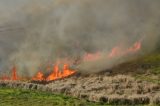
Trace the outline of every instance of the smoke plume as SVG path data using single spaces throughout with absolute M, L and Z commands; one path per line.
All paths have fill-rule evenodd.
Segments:
M 160 11 L 160 0 L 46 0 L 14 0 L 14 2 L 11 0 L 7 0 L 0 3 L 0 4 L 5 5 L 0 8 L 1 17 L 0 15 L 0 70 L 3 71 L 9 70 L 14 63 L 18 69 L 18 73 L 23 74 L 27 72 L 28 75 L 31 76 L 36 73 L 38 69 L 42 67 L 46 64 L 53 63 L 59 61 L 72 61 L 72 63 L 78 60 L 82 60 L 74 66 L 78 71 L 85 72 L 97 72 L 111 67 L 125 61 L 135 56 L 140 55 L 154 51 L 157 48 L 160 37 L 160 30 L 159 32 L 160 24 Z M 129 56 L 113 58 L 108 60 L 105 56 L 107 54 L 116 46 L 119 46 L 125 48 L 131 47 L 136 41 L 141 41 L 142 47 L 139 54 Z M 86 62 L 82 59 L 84 55 L 88 53 L 93 54 L 98 52 L 102 53 L 101 54 L 101 58 L 96 61 L 90 62 Z

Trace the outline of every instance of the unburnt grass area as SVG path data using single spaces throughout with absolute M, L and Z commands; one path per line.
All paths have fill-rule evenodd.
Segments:
M 115 66 L 112 70 L 112 74 L 114 75 L 119 74 L 130 75 L 136 78 L 137 79 L 143 80 L 146 81 L 160 84 L 160 53 L 153 53 L 155 54 L 150 54 L 143 56 L 139 58 L 132 59 L 131 61 L 125 63 L 119 64 L 121 65 Z
M 0 106 L 111 106 L 106 104 L 101 103 L 97 103 L 89 102 L 85 100 L 81 99 L 82 100 L 78 99 L 75 98 L 62 95 L 58 95 L 47 92 L 43 92 L 32 90 L 24 90 L 15 88 L 13 89 L 4 87 L 0 87 Z
M 14 81 L 0 81 L 0 86 L 3 87 L 7 87 L 17 89 L 17 88 L 29 90 L 53 93 L 54 95 L 51 95 L 54 97 L 56 93 L 57 94 L 63 94 L 67 95 L 71 97 L 80 98 L 75 102 L 77 103 L 82 100 L 86 100 L 87 101 L 84 103 L 89 103 L 93 102 L 106 104 L 115 105 L 151 105 L 149 104 L 156 105 L 160 105 L 160 88 L 159 84 L 156 84 L 149 82 L 138 80 L 135 79 L 135 78 L 123 75 L 112 76 L 108 76 L 104 75 L 99 76 L 95 75 L 97 76 L 90 76 L 86 77 L 82 76 L 76 77 L 71 77 L 66 79 L 60 80 L 55 81 L 46 85 L 35 84 L 26 82 Z M 89 106 L 89 104 L 85 105 L 86 104 L 82 105 Z M 97 104 L 101 106 L 103 104 Z M 71 98 L 75 101 L 76 99 Z M 86 102 L 88 101 L 90 101 L 91 102 Z M 19 96 L 22 97 L 24 96 Z

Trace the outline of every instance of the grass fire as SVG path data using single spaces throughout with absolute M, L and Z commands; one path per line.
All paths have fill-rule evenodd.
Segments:
M 160 1 L 158 0 L 73 0 L 13 0 L 1 0 L 0 3 L 0 106 L 68 106 L 117 106 L 121 105 L 132 106 L 160 106 L 160 30 Z
M 76 73 L 76 70 L 74 70 L 70 69 L 68 64 L 64 64 L 62 70 L 59 69 L 59 67 L 58 63 L 56 64 L 52 67 L 48 67 L 49 71 L 51 69 L 52 73 L 51 71 L 48 76 L 45 76 L 44 71 L 38 71 L 35 76 L 34 76 L 30 79 L 27 80 L 40 81 L 51 81 L 64 78 L 72 75 Z M 136 42 L 133 46 L 125 50 L 121 50 L 121 48 L 117 46 L 118 47 L 114 47 L 108 55 L 105 56 L 109 59 L 114 58 L 115 58 L 119 56 L 122 56 L 135 53 L 139 51 L 141 48 L 141 44 L 140 42 Z M 25 78 L 18 77 L 17 70 L 16 66 L 12 66 L 14 67 L 11 70 L 11 77 L 6 77 L 7 75 L 2 76 L 1 79 L 4 80 L 21 80 Z M 101 53 L 98 53 L 94 54 L 88 54 L 84 55 L 83 60 L 84 61 L 95 61 L 101 58 Z M 47 70 L 46 68 L 45 72 Z

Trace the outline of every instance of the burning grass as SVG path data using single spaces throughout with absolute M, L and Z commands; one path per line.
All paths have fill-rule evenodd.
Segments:
M 72 60 L 67 60 L 67 57 L 61 60 L 58 60 L 53 66 L 53 63 L 52 62 L 52 66 L 47 67 L 47 69 L 43 69 L 37 70 L 39 71 L 35 74 L 36 75 L 31 77 L 33 78 L 28 78 L 35 81 L 44 81 L 48 82 L 49 81 L 53 81 L 59 79 L 65 78 L 74 74 L 78 71 L 81 70 L 81 71 L 84 70 L 92 71 L 97 70 L 98 72 L 102 70 L 100 69 L 93 68 L 93 70 L 89 70 L 90 68 L 88 67 L 87 69 L 83 63 L 87 62 L 92 63 L 93 61 L 93 63 L 97 60 L 102 60 L 100 59 L 105 58 L 107 63 L 107 60 L 121 57 L 121 58 L 128 55 L 132 55 L 138 53 L 139 50 L 140 52 L 141 46 L 141 41 L 137 41 L 131 46 L 127 48 L 119 46 L 117 46 L 111 49 L 112 50 L 108 53 L 98 52 L 94 54 L 90 53 L 87 53 L 82 56 L 81 59 L 75 60 L 70 59 Z M 13 73 L 11 73 L 12 75 L 6 77 L 6 75 L 2 76 L 0 76 L 0 79 L 5 80 L 20 80 L 25 79 L 20 77 L 22 76 L 18 76 L 18 74 L 17 67 L 14 65 L 11 71 Z M 78 65 L 76 70 L 71 69 L 71 68 L 69 67 L 73 65 Z M 47 72 L 44 71 L 49 71 L 49 75 L 46 76 Z M 62 67 L 64 68 L 60 69 L 60 65 L 64 66 Z M 103 53 L 104 57 L 102 55 Z M 90 64 L 86 65 L 89 66 L 89 65 Z M 68 63 L 70 64 L 67 64 Z

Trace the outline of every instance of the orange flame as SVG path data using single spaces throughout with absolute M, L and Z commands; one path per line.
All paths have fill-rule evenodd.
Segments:
M 69 67 L 66 63 L 63 67 L 63 71 L 60 71 L 58 65 L 55 65 L 53 69 L 53 72 L 48 76 L 46 80 L 49 81 L 58 79 L 67 77 L 75 73 L 75 71 L 69 69 Z
M 18 80 L 17 73 L 17 71 L 16 66 L 13 66 L 12 71 L 12 78 L 10 79 L 14 80 Z
M 39 71 L 36 75 L 36 76 L 31 79 L 34 80 L 40 81 L 44 80 L 44 76 L 42 72 Z
M 58 65 L 59 63 L 58 61 L 57 63 L 53 68 L 52 70 L 52 67 L 48 66 L 46 70 L 47 70 L 48 73 L 51 69 L 52 71 L 53 72 L 46 77 L 45 76 L 41 71 L 37 71 L 39 72 L 32 78 L 32 80 L 39 81 L 50 81 L 59 79 L 67 77 L 74 74 L 75 73 L 77 72 L 75 70 L 70 69 L 68 64 L 64 64 L 63 66 L 63 70 L 60 70 Z M 135 53 L 141 49 L 141 42 L 139 41 L 134 44 L 134 45 L 127 49 L 123 49 L 117 46 L 113 48 L 109 54 L 107 54 L 108 59 L 109 58 L 112 58 L 117 56 L 121 56 L 129 54 Z M 89 53 L 84 55 L 83 57 L 83 61 L 94 61 L 100 59 L 102 55 L 100 52 L 96 52 L 98 53 L 90 54 Z M 17 70 L 16 66 L 13 66 L 12 70 L 11 71 L 12 73 L 11 78 L 10 78 L 6 76 L 1 77 L 2 80 L 21 80 L 25 78 L 19 78 L 17 75 Z M 63 63 L 67 63 L 65 62 L 67 61 L 63 62 Z M 26 79 L 28 79 L 27 77 Z
M 67 77 L 75 73 L 75 71 L 74 70 L 70 70 L 69 67 L 69 65 L 65 64 L 64 63 L 63 70 L 63 71 L 60 70 L 58 65 L 55 65 L 53 68 L 53 70 L 51 74 L 49 74 L 49 75 L 45 80 L 44 74 L 40 71 L 35 75 L 36 76 L 32 78 L 32 80 L 39 81 L 50 81 L 59 79 Z
M 125 49 L 121 47 L 117 46 L 113 48 L 109 54 L 107 54 L 108 59 L 109 58 L 113 58 L 119 56 L 123 56 L 128 54 L 135 53 L 141 49 L 141 42 L 139 41 L 137 42 L 132 46 L 129 48 Z M 100 59 L 102 55 L 101 56 L 100 52 L 98 52 L 93 54 L 89 53 L 85 54 L 83 57 L 83 61 L 94 61 Z

